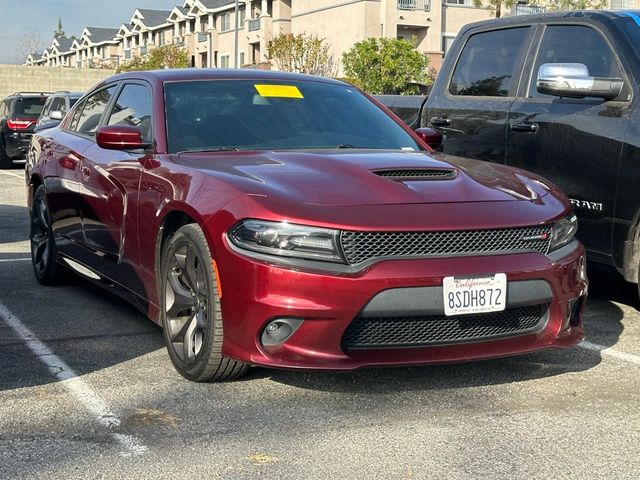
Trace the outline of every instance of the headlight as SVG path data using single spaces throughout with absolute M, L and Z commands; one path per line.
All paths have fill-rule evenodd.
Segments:
M 556 222 L 552 226 L 550 247 L 549 250 L 550 252 L 560 248 L 572 241 L 577 231 L 578 225 L 576 215 L 570 215 Z
M 243 249 L 273 255 L 345 263 L 339 250 L 338 245 L 339 230 L 335 230 L 292 224 L 284 222 L 274 222 L 258 220 L 244 220 L 231 229 L 227 236 L 233 244 Z

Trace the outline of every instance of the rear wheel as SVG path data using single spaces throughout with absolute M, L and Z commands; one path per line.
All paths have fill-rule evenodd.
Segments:
M 0 168 L 7 169 L 8 169 L 13 167 L 13 162 L 11 158 L 6 154 L 5 145 L 2 134 L 0 134 Z
M 43 185 L 40 185 L 35 192 L 31 212 L 30 241 L 32 264 L 35 276 L 39 283 L 50 286 L 60 283 L 63 279 L 63 268 L 56 262 L 57 250 L 53 234 L 45 189 Z
M 161 266 L 160 299 L 164 340 L 172 363 L 181 375 L 190 380 L 199 382 L 232 380 L 241 376 L 249 369 L 249 365 L 222 356 L 223 329 L 219 292 L 211 254 L 204 233 L 196 224 L 189 224 L 182 227 L 172 236 L 163 250 Z

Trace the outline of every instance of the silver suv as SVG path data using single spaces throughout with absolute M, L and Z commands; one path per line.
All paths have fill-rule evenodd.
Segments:
M 57 125 L 56 121 L 58 124 L 69 110 L 83 94 L 83 92 L 78 92 L 58 91 L 48 97 L 41 114 L 36 123 L 36 127 L 40 126 L 48 122 L 51 122 L 53 126 Z

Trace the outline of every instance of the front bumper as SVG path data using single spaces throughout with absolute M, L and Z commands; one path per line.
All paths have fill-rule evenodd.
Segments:
M 224 331 L 223 355 L 245 362 L 272 367 L 337 370 L 347 370 L 371 366 L 416 365 L 467 361 L 519 354 L 552 347 L 566 347 L 578 343 L 584 336 L 582 317 L 588 286 L 584 273 L 585 252 L 581 244 L 574 242 L 553 259 L 538 253 L 448 258 L 384 260 L 356 273 L 331 273 L 284 267 L 249 257 L 226 244 L 216 252 L 223 295 L 221 300 Z M 526 303 L 525 285 L 542 287 L 538 292 L 549 292 L 547 316 L 538 328 L 514 336 L 414 347 L 344 349 L 343 335 L 353 320 L 364 315 L 402 316 L 408 314 L 437 313 L 442 307 L 433 302 L 441 291 L 443 277 L 453 275 L 465 276 L 499 272 L 506 273 L 512 300 Z M 292 336 L 280 345 L 264 345 L 261 336 L 268 322 L 277 318 L 302 319 L 302 323 Z M 456 322 L 460 317 L 447 317 Z

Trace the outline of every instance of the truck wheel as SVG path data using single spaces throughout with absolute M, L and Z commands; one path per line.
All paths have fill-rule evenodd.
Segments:
M 160 312 L 164 338 L 171 361 L 180 374 L 190 380 L 200 382 L 233 380 L 247 372 L 249 365 L 222 356 L 223 328 L 219 291 L 210 250 L 203 232 L 196 224 L 189 224 L 180 228 L 167 242 L 162 254 L 160 286 Z

